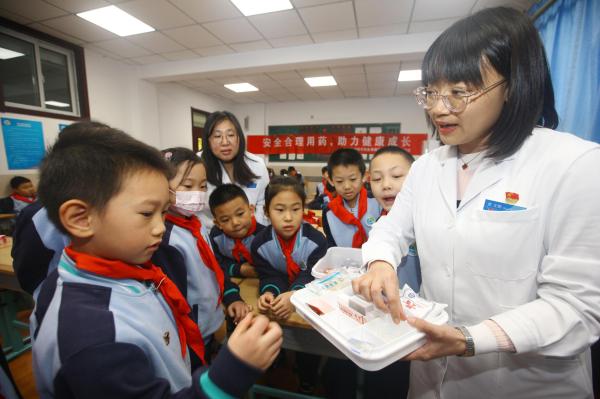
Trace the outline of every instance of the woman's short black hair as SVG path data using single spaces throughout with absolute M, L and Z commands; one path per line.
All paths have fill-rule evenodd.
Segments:
M 123 182 L 129 174 L 141 171 L 154 171 L 164 175 L 167 180 L 171 178 L 173 172 L 158 150 L 134 138 L 119 130 L 98 122 L 77 122 L 64 128 L 53 145 L 48 150 L 40 166 L 40 179 L 38 193 L 40 200 L 47 210 L 49 219 L 63 232 L 67 233 L 60 221 L 59 208 L 65 202 L 72 199 L 82 200 L 101 213 L 112 198 L 120 192 Z
M 237 198 L 242 198 L 245 203 L 249 205 L 249 201 L 247 196 L 243 189 L 238 186 L 234 184 L 223 184 L 215 188 L 216 189 L 210 194 L 209 201 L 209 206 L 212 214 L 214 215 L 215 211 L 215 208 L 233 200 Z
M 404 149 L 397 146 L 387 146 L 379 149 L 375 152 L 371 160 L 371 161 L 383 154 L 396 154 L 400 155 L 411 165 L 415 160 L 414 156 Z
M 245 157 L 246 145 L 245 137 L 240 124 L 236 117 L 231 112 L 225 111 L 217 111 L 210 114 L 207 119 L 202 136 L 202 152 L 201 157 L 206 167 L 208 182 L 215 186 L 222 184 L 222 173 L 221 162 L 213 153 L 208 140 L 213 133 L 215 126 L 225 120 L 229 120 L 233 124 L 238 136 L 239 148 L 238 152 L 233 159 L 233 182 L 246 186 L 259 177 L 252 172 L 246 161 L 255 162 Z
M 31 180 L 22 176 L 14 176 L 10 181 L 10 186 L 12 189 L 16 189 L 21 185 L 27 183 L 31 183 Z
M 531 133 L 536 124 L 555 129 L 558 123 L 558 117 L 554 105 L 554 93 L 544 48 L 538 32 L 529 17 L 515 9 L 502 7 L 484 9 L 455 23 L 438 37 L 428 50 L 422 63 L 422 79 L 424 85 L 445 81 L 453 83 L 463 82 L 477 88 L 483 88 L 482 72 L 488 65 L 507 80 L 507 97 L 500 115 L 492 128 L 488 143 L 488 157 L 502 159 L 514 153 Z M 433 123 L 427 115 L 429 125 L 435 130 Z
M 297 194 L 301 199 L 303 206 L 306 200 L 306 194 L 302 185 L 296 178 L 289 176 L 275 176 L 268 185 L 265 190 L 265 213 L 268 213 L 268 209 L 271 202 L 274 197 L 281 192 L 286 191 L 291 191 Z
M 183 163 L 187 162 L 186 170 L 183 175 L 182 181 L 187 177 L 193 166 L 202 162 L 199 156 L 193 151 L 187 148 L 181 147 L 173 147 L 162 150 L 161 152 L 165 160 L 168 162 L 172 169 L 172 175 L 176 175 L 179 167 Z
M 365 175 L 366 167 L 364 160 L 362 156 L 357 150 L 350 148 L 340 148 L 332 153 L 328 159 L 327 168 L 330 179 L 333 179 L 333 168 L 340 165 L 345 166 L 354 165 L 358 167 L 361 175 Z

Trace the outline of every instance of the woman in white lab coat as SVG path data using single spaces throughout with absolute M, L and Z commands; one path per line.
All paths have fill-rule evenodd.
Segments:
M 269 175 L 264 161 L 261 157 L 246 151 L 245 138 L 241 127 L 235 115 L 227 111 L 216 111 L 208 116 L 202 137 L 203 149 L 201 157 L 206 167 L 208 184 L 208 196 L 218 185 L 232 183 L 241 187 L 247 195 L 250 204 L 254 209 L 256 220 L 262 224 L 269 224 L 268 220 L 264 215 L 264 197 L 265 189 L 269 182 Z M 202 225 L 209 229 L 213 226 L 213 218 L 209 208 L 205 207 L 201 215 Z
M 354 289 L 390 312 L 396 321 L 407 316 L 400 307 L 395 267 L 408 252 L 409 245 L 417 241 L 422 271 L 421 296 L 448 305 L 449 324 L 438 326 L 408 316 L 408 322 L 427 334 L 428 342 L 406 358 L 412 361 L 410 398 L 592 398 L 589 346 L 600 336 L 600 146 L 568 134 L 551 130 L 557 123 L 552 85 L 540 36 L 526 15 L 507 8 L 486 9 L 455 23 L 434 42 L 424 58 L 422 72 L 424 87 L 416 90 L 417 102 L 426 109 L 428 121 L 445 146 L 420 157 L 414 164 L 389 215 L 378 220 L 361 250 L 369 272 L 353 282 Z

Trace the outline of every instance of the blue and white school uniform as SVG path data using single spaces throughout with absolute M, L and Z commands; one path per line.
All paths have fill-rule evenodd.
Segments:
M 42 285 L 36 306 L 31 318 L 31 324 L 34 332 L 33 365 L 37 388 L 41 398 L 83 398 L 87 399 L 124 398 L 198 398 L 242 396 L 261 372 L 240 361 L 224 346 L 209 370 L 198 369 L 191 373 L 189 349 L 183 358 L 177 326 L 172 312 L 161 293 L 150 284 L 132 279 L 115 279 L 101 276 L 78 269 L 72 259 L 63 253 L 57 269 L 51 273 Z
M 235 245 L 235 240 L 227 235 L 217 226 L 213 226 L 210 233 L 210 240 L 216 257 L 226 275 L 230 277 L 243 277 L 241 274 L 241 265 L 246 262 L 253 264 L 252 259 L 246 259 L 241 255 L 239 262 L 234 255 L 233 252 Z M 257 222 L 254 233 L 242 239 L 242 244 L 250 251 L 252 243 L 257 234 L 265 228 L 265 226 Z
M 313 279 L 311 271 L 315 263 L 325 255 L 327 248 L 326 238 L 317 230 L 309 224 L 303 223 L 296 235 L 292 256 L 295 263 L 299 266 L 300 270 L 293 281 L 289 281 L 287 267 L 287 262 L 273 226 L 268 226 L 257 235 L 253 242 L 251 252 L 260 280 L 260 294 L 271 292 L 276 296 L 284 292 L 300 289 Z
M 354 235 L 357 231 L 356 226 L 350 225 L 343 222 L 333 213 L 330 208 L 325 208 L 322 218 L 323 224 L 323 229 L 327 238 L 328 245 L 331 247 L 339 246 L 340 247 L 352 247 L 352 242 Z M 368 235 L 373 225 L 380 216 L 382 208 L 375 198 L 367 197 L 367 209 L 360 221 L 365 231 Z M 345 200 L 342 200 L 345 208 L 356 217 L 358 217 L 359 198 L 358 197 L 354 208 L 350 208 Z M 365 195 L 364 191 L 359 195 Z
M 218 330 L 224 321 L 225 316 L 223 310 L 219 305 L 220 299 L 220 288 L 215 275 L 205 264 L 200 254 L 194 237 L 187 229 L 177 226 L 167 220 L 165 224 L 166 230 L 159 248 L 151 259 L 153 263 L 161 267 L 180 289 L 192 310 L 192 319 L 198 323 L 205 343 L 209 342 L 214 332 Z M 225 284 L 222 301 L 225 306 L 237 300 L 241 300 L 238 287 L 225 277 Z M 210 240 L 207 233 L 203 226 L 202 231 L 203 238 L 210 244 Z
M 56 269 L 63 250 L 70 242 L 70 238 L 59 230 L 48 218 L 47 211 L 39 201 L 25 208 L 18 216 L 13 237 L 12 255 L 13 259 L 13 266 L 21 287 L 25 291 L 37 298 L 37 288 L 52 271 Z

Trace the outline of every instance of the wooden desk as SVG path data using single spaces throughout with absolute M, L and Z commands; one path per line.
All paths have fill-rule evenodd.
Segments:
M 291 316 L 286 320 L 276 320 L 282 328 L 283 332 L 283 348 L 323 356 L 334 357 L 342 359 L 347 359 L 344 355 L 328 341 L 297 313 L 293 312 Z M 259 290 L 259 280 L 255 278 L 246 278 L 244 279 L 232 279 L 240 286 L 240 293 L 245 302 L 253 306 L 254 312 L 258 313 L 257 306 L 257 302 Z
M 8 213 L 4 214 L 0 214 L 0 220 L 3 219 L 12 219 L 16 217 L 16 214 L 12 213 Z
M 23 338 L 18 330 L 23 329 L 28 330 L 28 325 L 17 320 L 16 316 L 18 296 L 24 292 L 21 289 L 13 269 L 11 253 L 12 245 L 12 239 L 8 236 L 8 242 L 0 245 L 0 334 L 3 339 L 3 348 L 7 353 L 6 357 L 9 361 L 31 348 L 30 337 Z
M 22 291 L 15 274 L 13 268 L 13 260 L 11 255 L 12 243 L 12 237 L 7 237 L 8 242 L 4 244 L 0 244 L 0 289 L 7 289 L 15 291 Z

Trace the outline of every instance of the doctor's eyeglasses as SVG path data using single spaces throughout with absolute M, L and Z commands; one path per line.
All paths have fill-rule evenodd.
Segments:
M 425 109 L 428 110 L 434 107 L 440 97 L 444 105 L 450 112 L 457 113 L 463 112 L 469 102 L 469 98 L 473 96 L 483 94 L 506 82 L 507 80 L 503 79 L 479 90 L 470 92 L 459 88 L 452 88 L 449 94 L 439 94 L 436 90 L 425 87 L 420 87 L 414 90 L 413 93 L 415 95 L 417 103 Z

